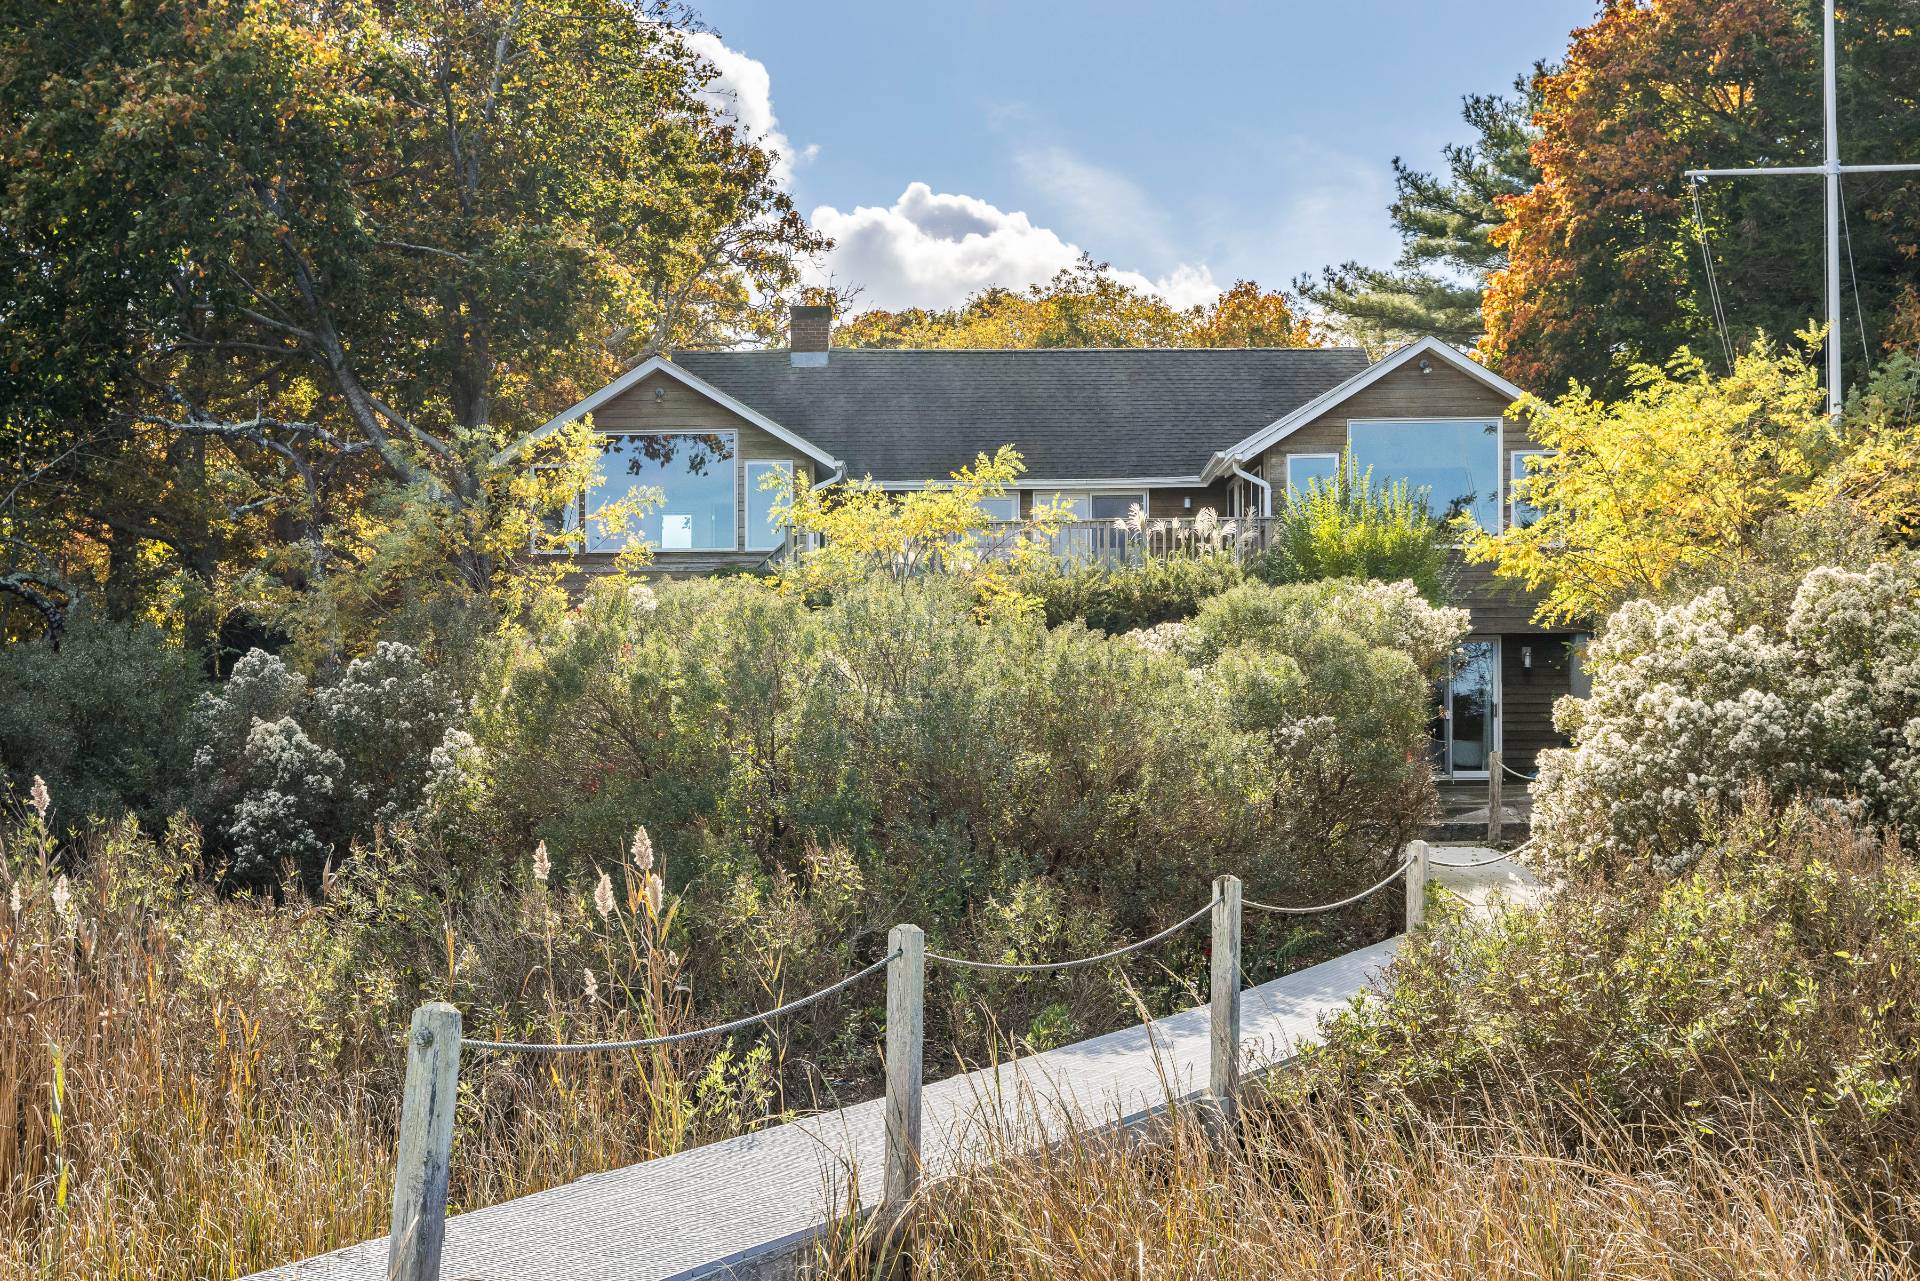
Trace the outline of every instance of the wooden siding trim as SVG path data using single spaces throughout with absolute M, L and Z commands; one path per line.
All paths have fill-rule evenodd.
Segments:
M 840 461 L 789 429 L 662 356 L 656 355 L 627 371 L 618 378 L 562 412 L 494 456 L 493 463 L 502 466 L 520 453 L 524 448 L 572 422 L 621 399 L 657 375 L 670 378 L 743 421 L 828 466 L 838 466 Z
M 1201 476 L 1209 482 L 1230 469 L 1234 461 L 1268 453 L 1304 426 L 1321 420 L 1353 397 L 1364 394 L 1379 382 L 1416 364 L 1420 357 L 1434 357 L 1456 377 L 1467 378 L 1501 400 L 1501 414 L 1525 393 L 1512 383 L 1438 339 L 1427 337 L 1401 348 L 1210 459 Z

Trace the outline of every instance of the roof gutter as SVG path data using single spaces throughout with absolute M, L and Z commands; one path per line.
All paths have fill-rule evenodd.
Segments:
M 1263 517 L 1272 516 L 1272 488 L 1271 483 L 1258 476 L 1244 470 L 1237 459 L 1230 459 L 1229 464 L 1233 475 L 1256 486 L 1261 493 L 1260 504 L 1261 509 L 1259 514 Z

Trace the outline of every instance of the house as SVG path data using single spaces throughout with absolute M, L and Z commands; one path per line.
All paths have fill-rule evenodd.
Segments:
M 1064 504 L 1076 519 L 1061 532 L 1065 548 L 1098 548 L 1137 504 L 1150 518 L 1179 522 L 1207 509 L 1255 530 L 1290 489 L 1333 474 L 1345 449 L 1379 481 L 1406 479 L 1440 512 L 1468 511 L 1487 529 L 1527 516 L 1509 490 L 1538 446 L 1508 409 L 1521 391 L 1445 343 L 1424 339 L 1373 363 L 1357 349 L 1085 350 L 833 350 L 827 308 L 795 307 L 788 350 L 689 352 L 649 359 L 545 424 L 528 441 L 588 414 L 608 440 L 602 479 L 567 517 L 570 528 L 584 527 L 583 569 L 606 565 L 633 531 L 604 529 L 592 518 L 598 501 L 657 485 L 666 499 L 638 522 L 662 573 L 695 573 L 764 563 L 785 544 L 763 479 L 776 468 L 818 485 L 864 475 L 887 489 L 915 489 L 1009 443 L 1021 451 L 1027 469 L 1017 492 L 987 503 L 994 519 L 1016 521 L 1040 503 Z M 1450 674 L 1438 683 L 1433 751 L 1443 777 L 1485 777 L 1492 751 L 1529 773 L 1537 750 L 1562 742 L 1551 728 L 1551 704 L 1580 685 L 1575 634 L 1542 630 L 1531 622 L 1532 602 L 1494 584 L 1485 570 L 1462 566 L 1459 583 L 1474 626 Z

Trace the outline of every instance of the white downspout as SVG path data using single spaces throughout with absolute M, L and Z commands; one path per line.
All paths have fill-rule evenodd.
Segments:
M 1234 475 L 1255 485 L 1260 491 L 1260 516 L 1267 517 L 1272 515 L 1272 488 L 1270 482 L 1243 469 L 1238 459 L 1229 464 Z

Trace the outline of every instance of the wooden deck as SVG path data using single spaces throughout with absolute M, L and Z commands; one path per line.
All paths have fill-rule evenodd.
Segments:
M 882 1102 L 875 1100 L 611 1172 L 455 1217 L 447 1225 L 442 1277 L 450 1281 L 664 1281 L 681 1278 L 788 1276 L 829 1217 L 858 1201 L 867 1209 L 879 1202 L 883 1147 Z M 931 1178 L 979 1156 L 988 1127 L 1032 1144 L 1083 1128 L 1141 1120 L 1204 1091 L 1209 1053 L 1208 1011 L 1202 1006 L 1139 1026 L 930 1084 L 924 1090 L 923 1155 Z M 1248 990 L 1242 998 L 1242 1057 L 1250 1072 L 1271 1068 L 1318 1038 L 1323 1020 L 1378 984 L 1400 944 L 1395 938 Z M 385 1281 L 387 1242 L 382 1238 L 258 1275 L 276 1281 Z M 1520 899 L 1531 894 L 1530 879 L 1507 863 L 1460 873 L 1435 868 L 1432 879 L 1483 906 L 1502 893 Z M 1491 852 L 1456 846 L 1435 849 L 1436 858 L 1468 861 Z

